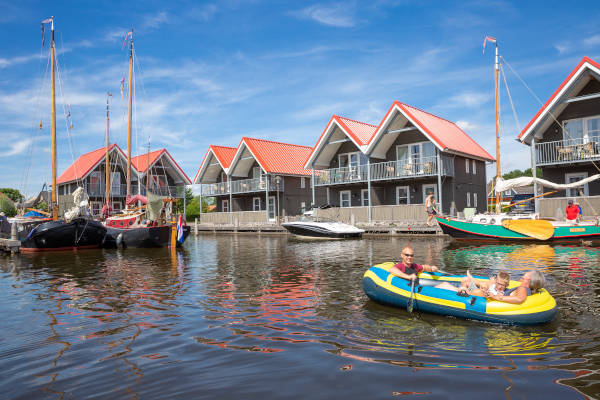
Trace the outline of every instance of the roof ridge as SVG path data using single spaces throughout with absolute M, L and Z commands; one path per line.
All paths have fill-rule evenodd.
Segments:
M 378 126 L 364 122 L 349 118 L 334 114 L 334 117 L 340 118 L 361 124 L 370 126 L 375 128 Z
M 311 146 L 300 145 L 296 144 L 280 142 L 266 139 L 255 138 L 247 137 L 243 137 L 242 140 L 247 139 L 273 143 L 287 145 L 295 146 L 299 147 L 312 148 Z
M 411 108 L 415 109 L 432 116 L 445 121 L 452 124 L 457 126 L 458 128 L 462 130 L 456 123 L 445 118 L 424 110 L 418 107 L 413 106 L 402 102 L 398 102 L 398 103 Z

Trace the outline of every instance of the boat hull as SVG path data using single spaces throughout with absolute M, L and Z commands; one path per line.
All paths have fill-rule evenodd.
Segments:
M 82 218 L 77 218 L 69 222 L 61 221 L 51 221 L 42 223 L 33 228 L 21 242 L 20 252 L 28 252 L 53 251 L 92 248 L 99 248 L 106 234 L 106 229 L 103 225 L 96 221 Z
M 415 286 L 413 296 L 414 311 L 424 312 L 475 320 L 498 323 L 518 325 L 535 325 L 549 322 L 554 318 L 557 312 L 556 300 L 544 289 L 539 293 L 529 296 L 525 302 L 519 305 L 496 301 L 477 296 L 470 296 L 466 297 L 458 296 L 456 292 L 435 287 L 435 284 L 445 281 L 452 282 L 460 282 L 461 276 L 448 276 L 435 273 L 420 273 L 420 285 Z M 369 298 L 380 303 L 406 309 L 411 294 L 410 281 L 394 276 L 390 276 L 389 269 L 395 264 L 390 262 L 373 266 L 363 275 L 363 289 Z M 519 282 L 511 281 L 510 287 L 518 286 Z M 487 279 L 482 276 L 477 279 Z
M 363 231 L 358 229 L 350 232 L 334 231 L 323 226 L 319 226 L 314 224 L 283 223 L 282 226 L 290 233 L 298 236 L 316 238 L 330 238 L 335 239 L 358 238 L 362 238 Z
M 169 247 L 171 239 L 171 225 L 162 225 L 153 227 L 142 227 L 125 229 L 121 228 L 107 227 L 106 237 L 101 245 L 105 248 L 115 248 L 119 247 L 128 248 L 146 248 Z M 189 235 L 191 228 L 187 225 L 183 227 L 183 239 L 182 243 L 176 242 L 179 248 Z
M 459 240 L 477 240 L 500 241 L 540 241 L 540 240 L 508 229 L 500 225 L 488 224 L 464 221 L 452 218 L 438 216 L 436 218 L 439 225 L 443 232 Z M 554 226 L 554 234 L 548 239 L 543 241 L 564 242 L 568 242 L 586 240 L 600 240 L 600 226 L 592 223 L 575 225 Z

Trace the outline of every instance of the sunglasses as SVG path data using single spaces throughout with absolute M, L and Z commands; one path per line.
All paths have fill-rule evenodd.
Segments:
M 411 254 L 403 253 L 404 256 L 409 257 L 414 257 L 414 254 Z

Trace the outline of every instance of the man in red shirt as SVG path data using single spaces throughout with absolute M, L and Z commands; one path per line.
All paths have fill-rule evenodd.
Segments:
M 579 207 L 573 204 L 573 200 L 569 198 L 568 202 L 568 206 L 566 208 L 566 221 L 569 223 L 575 224 L 577 222 L 577 218 L 579 214 Z
M 433 272 L 438 271 L 438 267 L 434 265 L 420 265 L 413 262 L 414 257 L 414 253 L 413 249 L 409 245 L 403 249 L 401 254 L 402 262 L 396 264 L 388 271 L 392 274 L 407 280 L 416 280 L 419 273 L 424 270 L 428 272 Z

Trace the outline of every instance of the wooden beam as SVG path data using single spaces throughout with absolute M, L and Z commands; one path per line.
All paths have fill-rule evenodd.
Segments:
M 389 134 L 405 132 L 415 130 L 419 129 L 418 128 L 414 126 L 410 126 L 412 127 L 401 128 L 403 129 L 391 130 L 389 130 L 384 133 L 385 134 Z
M 352 141 L 348 138 L 346 138 L 342 139 L 333 141 L 330 141 L 326 144 L 334 144 L 348 142 Z
M 586 100 L 597 98 L 599 98 L 600 97 L 600 93 L 595 93 L 593 94 L 585 95 L 571 98 L 563 101 L 565 103 L 569 103 Z

